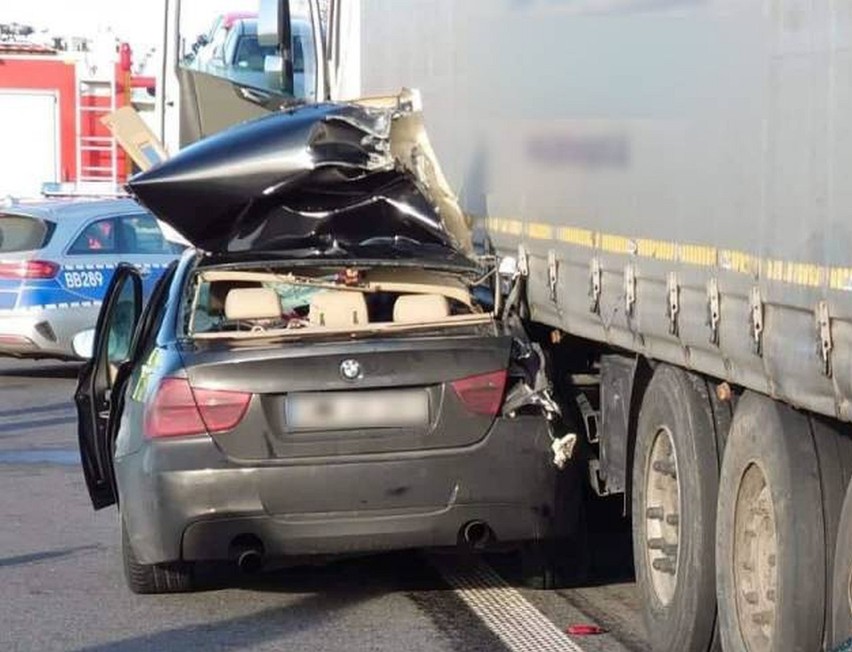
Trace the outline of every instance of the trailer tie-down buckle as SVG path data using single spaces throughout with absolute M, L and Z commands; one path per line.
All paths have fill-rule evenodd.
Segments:
M 558 262 L 556 256 L 556 252 L 552 250 L 548 250 L 548 283 L 550 296 L 550 300 L 556 304 L 558 295 L 557 289 L 558 279 Z
M 524 244 L 518 244 L 517 270 L 521 277 L 527 277 L 529 274 L 529 256 Z
M 762 344 L 762 338 L 764 326 L 763 319 L 763 304 L 759 288 L 753 287 L 750 294 L 750 320 L 753 349 L 754 355 L 762 356 L 763 351 Z
M 632 264 L 626 264 L 624 271 L 624 285 L 625 307 L 626 314 L 628 317 L 632 316 L 634 307 L 636 300 L 636 280 L 635 269 Z
M 667 285 L 667 294 L 668 300 L 667 302 L 666 313 L 669 320 L 669 334 L 674 335 L 678 334 L 679 295 L 679 285 L 677 275 L 674 271 L 668 274 Z
M 595 257 L 591 259 L 590 282 L 590 286 L 589 295 L 591 299 L 590 304 L 590 311 L 593 313 L 599 313 L 600 309 L 601 283 L 601 265 L 599 259 Z
M 719 344 L 720 299 L 718 280 L 714 277 L 709 280 L 707 284 L 708 314 L 708 323 L 711 332 L 710 337 L 710 343 L 717 345 Z
M 833 348 L 833 344 L 831 330 L 831 320 L 828 305 L 826 301 L 820 301 L 817 306 L 815 313 L 818 336 L 818 353 L 822 361 L 822 373 L 826 376 L 832 376 L 831 359 L 831 353 Z

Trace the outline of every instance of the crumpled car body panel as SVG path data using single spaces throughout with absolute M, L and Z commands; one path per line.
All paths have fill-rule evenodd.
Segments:
M 133 178 L 128 186 L 138 200 L 197 247 L 210 252 L 282 251 L 320 241 L 342 248 L 374 241 L 404 240 L 469 253 L 471 249 L 470 228 L 447 185 L 426 138 L 416 100 L 409 94 L 368 103 L 326 104 L 299 107 L 243 123 L 190 146 L 162 164 Z

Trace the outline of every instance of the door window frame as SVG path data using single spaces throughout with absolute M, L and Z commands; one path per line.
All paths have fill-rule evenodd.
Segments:
M 131 360 L 133 340 L 143 312 L 142 278 L 136 267 L 122 262 L 117 268 L 104 299 L 97 321 L 92 357 L 83 367 L 75 397 L 78 410 L 78 435 L 85 478 L 95 510 L 117 503 L 118 497 L 112 456 L 114 427 L 119 414 L 113 414 L 117 400 L 115 390 L 119 388 L 120 371 L 113 377 L 110 369 L 109 348 L 109 336 L 114 315 L 126 283 L 132 283 L 134 312 L 130 328 L 130 341 L 127 352 L 127 357 L 120 361 L 119 370 Z M 85 398 L 85 409 L 80 405 Z

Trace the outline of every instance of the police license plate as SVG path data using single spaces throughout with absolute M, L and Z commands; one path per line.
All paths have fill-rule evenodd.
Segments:
M 422 426 L 429 422 L 429 398 L 426 390 L 388 390 L 384 391 L 366 391 L 299 393 L 289 395 L 286 400 L 285 415 L 287 426 L 289 430 L 340 430 L 366 428 L 384 428 Z

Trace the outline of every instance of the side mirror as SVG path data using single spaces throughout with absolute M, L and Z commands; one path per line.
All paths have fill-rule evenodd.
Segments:
M 280 86 L 283 76 L 284 67 L 282 57 L 277 54 L 272 55 L 266 55 L 264 58 L 264 70 L 266 82 L 269 88 L 277 89 L 282 87 Z
M 85 359 L 91 359 L 93 355 L 95 333 L 95 329 L 87 329 L 76 334 L 72 340 L 72 351 L 78 358 Z

